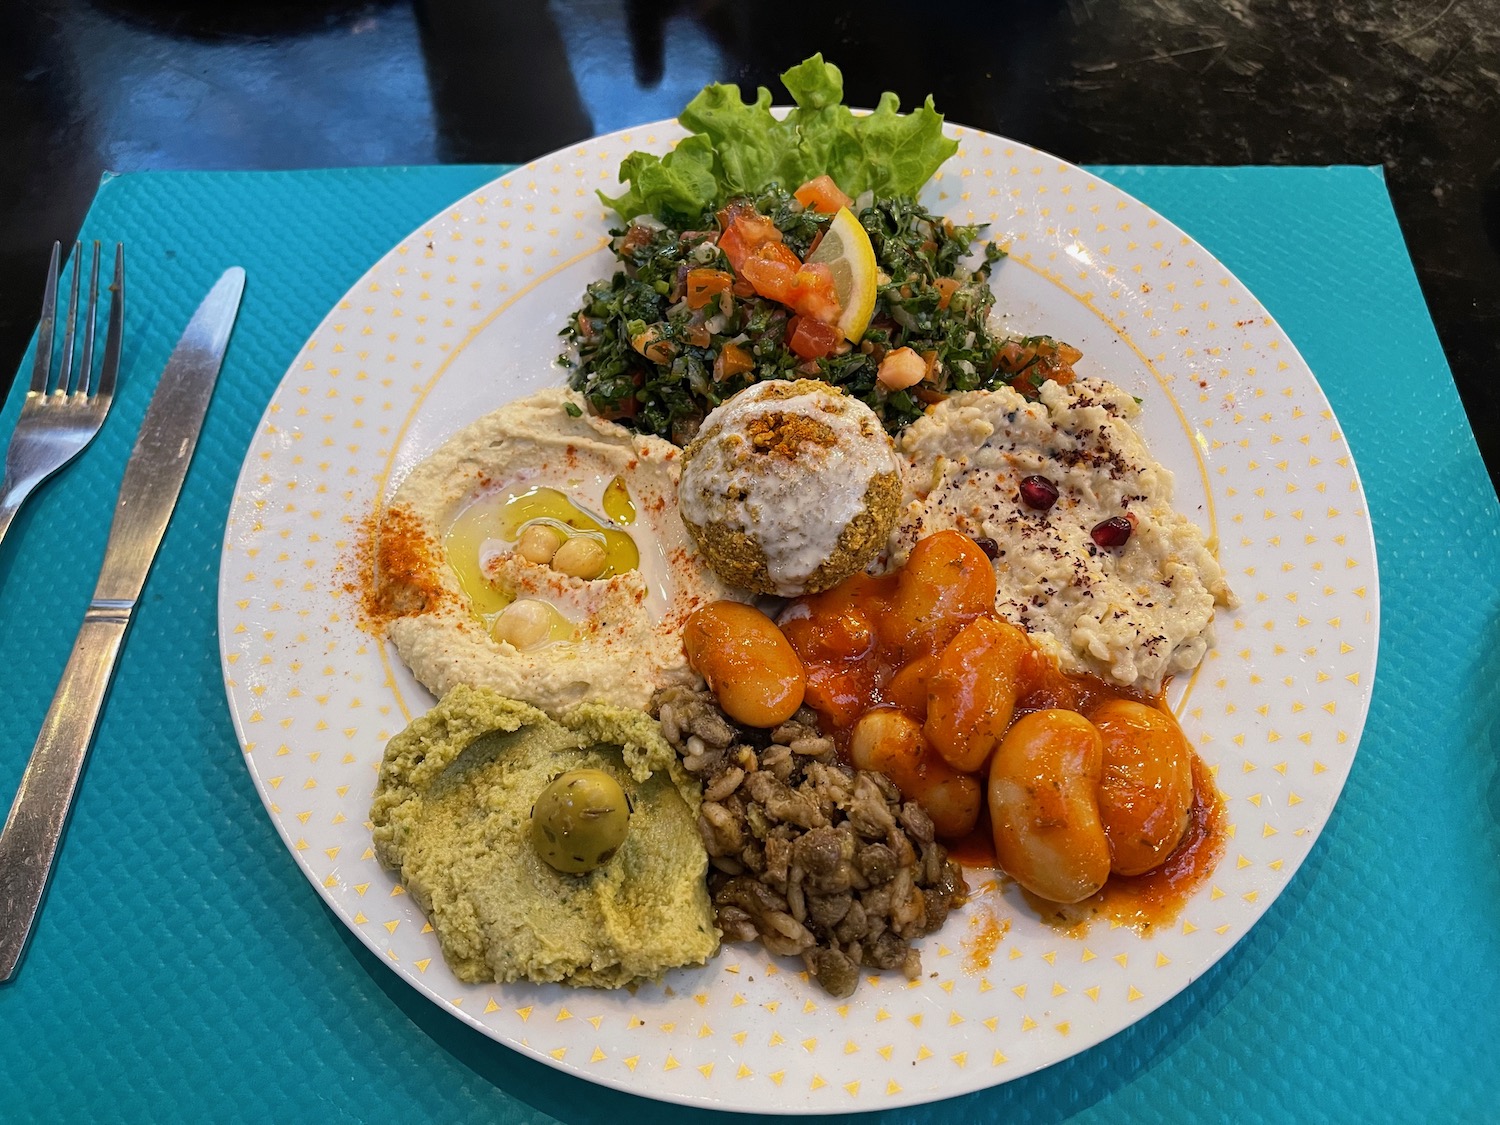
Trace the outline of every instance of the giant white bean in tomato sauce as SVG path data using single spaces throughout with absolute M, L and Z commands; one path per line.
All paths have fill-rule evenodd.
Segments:
M 995 580 L 989 559 L 974 541 L 955 531 L 942 531 L 916 543 L 905 566 L 885 576 L 856 575 L 827 592 L 796 599 L 778 616 L 779 627 L 802 662 L 806 702 L 853 765 L 885 771 L 907 796 L 926 806 L 939 831 L 969 864 L 998 865 L 1041 903 L 1082 903 L 1091 912 L 1115 913 L 1106 903 L 1119 899 L 1124 920 L 1146 925 L 1169 918 L 1213 870 L 1226 837 L 1221 797 L 1162 698 L 1111 685 L 1096 677 L 1066 675 L 1018 628 L 994 615 Z

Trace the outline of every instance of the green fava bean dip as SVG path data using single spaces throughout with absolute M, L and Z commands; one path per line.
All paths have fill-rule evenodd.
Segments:
M 695 825 L 700 792 L 651 718 L 642 712 L 600 704 L 581 704 L 555 720 L 529 705 L 461 684 L 387 744 L 371 813 L 376 851 L 427 913 L 455 976 L 466 982 L 526 980 L 608 988 L 660 977 L 672 967 L 703 963 L 718 949 L 719 937 L 705 885 L 707 858 Z M 531 813 L 538 799 L 559 776 L 580 770 L 603 772 L 621 787 L 633 809 L 622 842 L 606 860 L 585 873 L 560 872 L 533 846 Z

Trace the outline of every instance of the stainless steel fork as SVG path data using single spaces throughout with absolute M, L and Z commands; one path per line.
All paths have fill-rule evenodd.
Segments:
M 59 282 L 60 244 L 54 243 L 38 332 L 32 380 L 6 453 L 4 478 L 0 480 L 0 541 L 4 536 L 20 506 L 39 484 L 76 457 L 100 429 L 113 399 L 122 346 L 124 303 L 123 245 L 117 244 L 103 362 L 96 376 L 93 369 L 100 266 L 100 242 L 92 243 L 92 265 L 82 325 L 81 354 L 75 369 L 74 356 L 79 323 L 80 280 L 83 267 L 81 243 L 75 243 L 67 317 L 56 382 L 51 379 Z

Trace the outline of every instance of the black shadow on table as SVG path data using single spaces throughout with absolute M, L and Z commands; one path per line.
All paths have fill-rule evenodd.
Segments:
M 88 0 L 93 8 L 156 34 L 208 41 L 251 40 L 321 30 L 358 20 L 384 8 L 397 6 L 401 0 L 386 0 L 382 3 L 365 0 L 242 0 L 234 4 L 208 5 L 186 0 Z
M 595 130 L 579 96 L 563 40 L 549 5 L 536 0 L 515 0 L 499 5 L 490 0 L 418 0 L 415 6 L 425 67 L 436 116 L 439 154 L 445 162 L 527 162 L 568 142 L 588 138 Z

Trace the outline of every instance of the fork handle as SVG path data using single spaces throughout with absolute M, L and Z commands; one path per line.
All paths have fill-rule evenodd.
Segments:
M 0 981 L 10 980 L 28 944 L 67 820 L 135 603 L 109 602 L 97 599 L 89 606 L 0 836 Z

